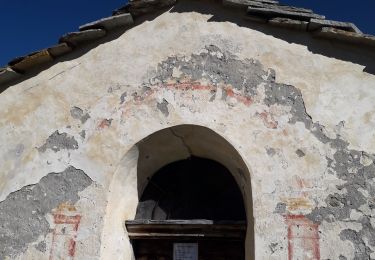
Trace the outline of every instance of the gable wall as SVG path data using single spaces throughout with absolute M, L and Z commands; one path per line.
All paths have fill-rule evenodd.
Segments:
M 108 211 L 107 202 L 117 195 L 109 193 L 114 174 L 120 169 L 124 169 L 124 189 L 116 188 L 127 208 L 117 214 L 117 220 L 133 219 L 137 202 L 134 175 L 123 166 L 127 153 L 139 141 L 158 130 L 180 124 L 190 124 L 208 127 L 223 137 L 237 149 L 251 172 L 252 195 L 255 221 L 255 259 L 298 259 L 308 257 L 327 259 L 375 257 L 374 218 L 369 217 L 375 213 L 375 163 L 375 104 L 375 76 L 363 72 L 364 66 L 314 53 L 305 46 L 285 41 L 266 33 L 229 22 L 209 21 L 212 15 L 193 12 L 170 12 L 132 28 L 115 40 L 99 45 L 80 57 L 58 63 L 34 77 L 9 88 L 0 95 L 0 159 L 2 167 L 0 174 L 0 222 L 5 223 L 0 232 L 19 239 L 5 243 L 0 236 L 0 256 L 23 259 L 49 259 L 60 256 L 74 256 L 78 259 L 89 257 L 95 259 L 104 254 L 119 255 L 126 259 L 131 257 L 128 241 L 118 241 L 119 252 L 106 250 L 103 245 L 108 243 L 106 234 L 102 232 Z M 129 164 L 134 166 L 137 156 L 131 156 Z M 26 218 L 23 211 L 35 212 Z M 67 233 L 60 235 L 62 227 L 66 227 Z M 26 225 L 16 232 L 21 221 Z M 119 237 L 125 231 L 119 228 Z

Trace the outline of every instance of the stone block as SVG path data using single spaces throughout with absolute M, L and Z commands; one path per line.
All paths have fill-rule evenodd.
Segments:
M 244 9 L 248 7 L 247 1 L 237 0 L 223 0 L 223 4 L 224 6 L 240 8 L 244 8 Z
M 305 21 L 295 20 L 287 18 L 273 18 L 272 20 L 271 18 L 268 22 L 272 25 L 285 28 L 297 30 L 306 31 L 307 29 L 308 22 Z
M 22 76 L 23 75 L 16 72 L 11 68 L 10 67 L 6 67 L 4 68 L 0 68 L 0 85 L 11 81 L 16 79 Z
M 76 46 L 82 43 L 99 39 L 105 36 L 106 35 L 106 31 L 102 29 L 92 29 L 83 31 L 76 32 L 72 32 L 64 35 L 59 39 L 59 43 L 66 43 L 71 46 Z
M 130 13 L 123 13 L 125 14 L 121 14 L 105 18 L 86 24 L 79 27 L 79 30 L 82 31 L 92 29 L 104 29 L 108 31 L 109 30 L 119 27 L 124 27 L 132 25 L 134 22 L 132 17 Z
M 223 5 L 226 6 L 241 8 L 246 8 L 251 5 L 256 6 L 270 5 L 274 5 L 278 4 L 278 1 L 266 0 L 244 0 L 223 0 Z
M 47 49 L 51 56 L 55 58 L 66 54 L 72 51 L 72 48 L 70 47 L 65 43 L 62 43 L 51 47 Z
M 311 13 L 300 12 L 296 11 L 289 11 L 278 8 L 280 7 L 274 8 L 262 8 L 248 6 L 247 13 L 253 15 L 263 16 L 271 18 L 278 17 L 282 17 L 301 20 L 305 21 L 309 21 L 313 18 L 320 19 L 325 19 L 325 17 L 323 16 Z
M 282 5 L 277 5 L 265 3 L 254 1 L 252 0 L 247 2 L 249 7 L 263 8 L 278 9 L 285 11 L 295 12 L 308 13 L 312 13 L 314 12 L 310 9 L 301 8 L 297 7 Z
M 163 8 L 174 5 L 176 2 L 176 0 L 133 0 L 128 2 L 130 3 L 121 8 L 115 11 L 114 10 L 114 14 L 129 13 L 133 15 L 135 17 L 143 14 L 152 13 L 158 11 Z
M 323 27 L 332 27 L 338 29 L 344 30 L 346 31 L 358 33 L 362 33 L 353 23 L 328 20 L 315 19 L 311 19 L 309 24 L 308 26 L 308 30 L 310 31 L 314 31 L 319 29 Z
M 263 17 L 250 15 L 246 15 L 244 18 L 244 19 L 252 22 L 261 23 L 265 24 L 268 23 L 268 19 Z
M 23 57 L 19 57 L 9 62 L 9 65 L 14 71 L 25 72 L 43 64 L 44 64 L 53 60 L 53 58 L 50 54 L 47 49 L 45 49 L 40 51 L 32 53 L 28 55 Z
M 350 32 L 330 27 L 322 27 L 322 28 L 315 32 L 314 35 L 316 37 L 328 39 L 333 40 L 337 40 L 346 42 L 351 43 L 365 45 L 375 47 L 375 36 L 365 34 L 361 34 L 353 32 Z
M 270 4 L 279 4 L 279 1 L 273 0 L 248 0 L 246 1 L 256 2 Z

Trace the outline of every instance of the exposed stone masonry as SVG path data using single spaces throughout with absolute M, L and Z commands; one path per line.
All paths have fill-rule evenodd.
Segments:
M 329 170 L 346 183 L 337 186 L 337 193 L 328 195 L 325 201 L 327 205 L 322 207 L 316 207 L 307 217 L 313 221 L 319 223 L 323 221 L 330 223 L 339 221 L 357 223 L 363 225 L 360 231 L 345 228 L 340 234 L 340 239 L 351 241 L 355 248 L 355 260 L 369 259 L 375 245 L 375 230 L 370 220 L 374 216 L 368 215 L 375 206 L 375 183 L 375 165 L 374 160 L 375 156 L 362 151 L 348 149 L 349 143 L 338 135 L 334 138 L 328 137 L 324 126 L 315 121 L 307 114 L 302 94 L 296 87 L 275 82 L 275 74 L 273 70 L 265 71 L 260 63 L 255 60 L 240 60 L 230 53 L 225 53 L 215 46 L 211 45 L 199 54 L 195 54 L 188 58 L 184 57 L 170 57 L 159 65 L 156 73 L 156 77 L 151 80 L 152 84 L 161 85 L 171 81 L 182 82 L 194 82 L 202 80 L 208 81 L 214 86 L 223 85 L 229 85 L 250 97 L 257 94 L 260 86 L 264 86 L 265 92 L 265 97 L 263 101 L 267 106 L 278 105 L 290 107 L 290 125 L 300 122 L 321 142 L 336 150 L 332 159 L 326 157 Z M 284 214 L 286 210 L 285 204 L 279 203 L 275 211 L 277 213 Z M 354 219 L 350 214 L 354 211 L 360 214 L 359 218 Z M 302 150 L 295 151 L 301 157 L 305 155 Z M 266 153 L 273 154 L 271 147 Z M 163 107 L 158 103 L 159 110 Z
M 71 166 L 62 172 L 56 173 L 50 173 L 44 177 L 36 184 L 26 186 L 19 190 L 8 195 L 6 199 L 0 203 L 0 259 L 12 258 L 25 251 L 30 243 L 34 242 L 41 236 L 45 236 L 51 232 L 50 226 L 45 216 L 62 203 L 68 203 L 75 204 L 79 199 L 78 192 L 82 191 L 92 184 L 92 180 L 82 171 Z M 45 244 L 37 244 L 38 250 L 45 251 Z

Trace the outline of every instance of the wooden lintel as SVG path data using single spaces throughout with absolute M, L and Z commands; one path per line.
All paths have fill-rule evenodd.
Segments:
M 246 235 L 246 222 L 240 221 L 235 221 L 217 222 L 209 220 L 168 220 L 164 221 L 142 220 L 135 220 L 131 221 L 126 221 L 125 224 L 130 239 L 160 239 L 183 238 L 205 238 L 228 239 L 243 239 Z

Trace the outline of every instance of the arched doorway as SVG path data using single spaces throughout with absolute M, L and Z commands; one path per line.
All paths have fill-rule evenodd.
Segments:
M 152 177 L 139 202 L 135 219 L 162 220 L 181 220 L 206 219 L 216 221 L 246 221 L 246 215 L 243 203 L 242 195 L 233 177 L 227 169 L 221 164 L 209 159 L 205 159 L 192 156 L 194 157 L 172 163 L 162 168 Z
M 175 259 L 179 260 L 190 259 L 253 259 L 253 231 L 250 177 L 246 167 L 236 151 L 227 141 L 209 129 L 197 126 L 183 125 L 159 131 L 141 141 L 138 145 L 139 152 L 138 169 L 138 191 L 140 196 L 135 219 L 126 221 L 126 228 L 133 247 L 135 259 Z M 245 193 L 250 194 L 250 200 L 244 196 Z

